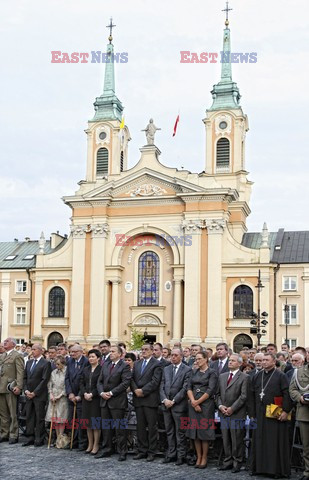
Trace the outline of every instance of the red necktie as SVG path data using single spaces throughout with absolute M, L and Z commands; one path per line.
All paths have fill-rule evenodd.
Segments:
M 233 377 L 233 373 L 230 373 L 227 383 L 227 385 L 228 387 Z
M 115 366 L 115 362 L 114 364 L 113 362 L 110 368 L 110 374 L 111 374 Z

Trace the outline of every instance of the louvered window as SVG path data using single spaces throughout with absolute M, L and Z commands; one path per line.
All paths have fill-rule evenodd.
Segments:
M 100 148 L 97 153 L 97 161 L 96 174 L 99 175 L 104 175 L 108 173 L 108 152 L 107 148 Z
M 121 151 L 120 158 L 120 172 L 123 172 L 124 164 L 124 153 L 125 152 Z
M 229 170 L 230 154 L 230 143 L 228 139 L 226 138 L 222 138 L 218 140 L 217 144 L 216 165 L 216 169 L 217 171 L 228 172 Z

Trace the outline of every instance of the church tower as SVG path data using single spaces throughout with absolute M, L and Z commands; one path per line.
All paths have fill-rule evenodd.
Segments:
M 212 92 L 213 102 L 212 106 L 207 110 L 205 119 L 207 148 L 206 157 L 206 168 L 205 172 L 212 175 L 233 174 L 245 169 L 245 136 L 248 129 L 248 122 L 247 117 L 243 112 L 239 103 L 241 97 L 238 86 L 232 79 L 231 56 L 231 39 L 228 16 L 226 17 L 223 41 L 223 51 L 220 59 L 222 63 L 221 72 L 221 79 L 213 88 Z
M 206 117 L 203 121 L 206 129 L 206 158 L 205 175 L 214 177 L 216 181 L 225 187 L 235 188 L 239 195 L 239 200 L 233 204 L 231 210 L 230 225 L 235 238 L 241 241 L 242 236 L 246 231 L 246 219 L 250 212 L 249 204 L 252 182 L 248 181 L 245 165 L 245 139 L 246 133 L 249 129 L 247 116 L 243 112 L 239 102 L 241 97 L 237 83 L 233 82 L 231 62 L 231 35 L 228 16 L 229 9 L 227 2 L 225 26 L 223 37 L 223 50 L 220 54 L 221 68 L 221 79 L 213 88 L 211 92 L 213 100 L 211 107 L 206 112 Z
M 106 178 L 111 175 L 116 175 L 127 169 L 128 151 L 128 144 L 130 137 L 128 128 L 124 125 L 123 110 L 123 105 L 116 95 L 115 90 L 115 77 L 114 64 L 117 57 L 114 53 L 112 30 L 114 26 L 111 19 L 109 27 L 110 28 L 109 43 L 106 50 L 105 61 L 106 60 L 103 93 L 94 101 L 95 115 L 88 123 L 88 128 L 86 131 L 88 141 L 87 156 L 87 165 L 86 182 L 95 182 Z

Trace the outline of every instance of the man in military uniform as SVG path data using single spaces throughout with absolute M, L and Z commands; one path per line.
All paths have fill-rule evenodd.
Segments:
M 15 350 L 16 344 L 16 340 L 10 337 L 4 340 L 4 345 L 5 353 L 0 355 L 0 435 L 1 433 L 0 442 L 9 441 L 9 444 L 14 444 L 18 442 L 17 398 L 19 394 L 20 394 L 23 386 L 24 364 L 23 356 L 17 351 Z
M 296 371 L 291 381 L 289 389 L 290 395 L 293 401 L 297 403 L 296 419 L 299 424 L 300 431 L 303 447 L 303 455 L 305 466 L 305 470 L 302 479 L 309 479 L 309 397 L 309 366 L 307 363 L 306 365 L 299 367 Z

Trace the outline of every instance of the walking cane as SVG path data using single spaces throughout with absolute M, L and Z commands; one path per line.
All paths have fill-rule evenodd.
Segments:
M 53 426 L 53 422 L 55 406 L 55 402 L 53 400 L 52 412 L 51 423 L 49 433 L 48 446 L 48 450 L 50 447 L 52 434 Z
M 73 445 L 74 431 L 75 422 L 76 412 L 76 402 L 74 402 L 73 418 L 72 423 L 72 430 L 71 437 L 70 448 L 71 450 Z

